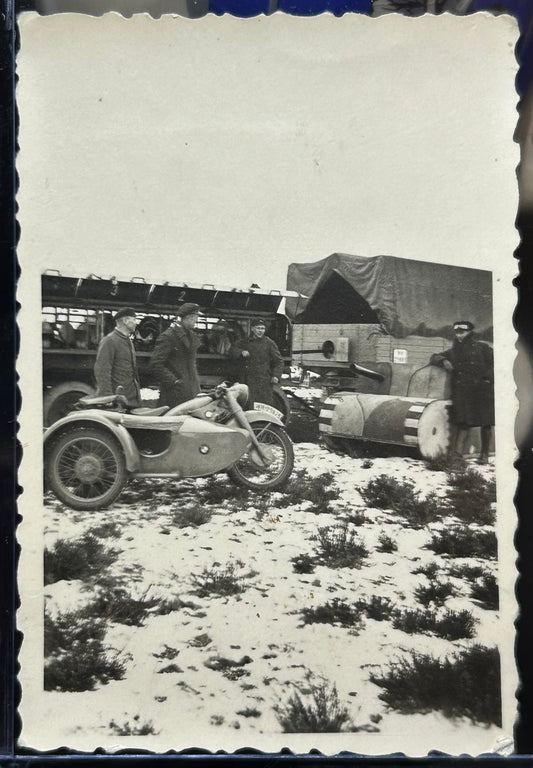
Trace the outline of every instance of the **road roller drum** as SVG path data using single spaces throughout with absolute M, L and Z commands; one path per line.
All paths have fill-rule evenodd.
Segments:
M 450 434 L 448 414 L 449 401 L 423 398 L 402 397 L 346 392 L 340 392 L 330 396 L 322 403 L 319 418 L 319 430 L 323 436 L 332 438 L 336 437 L 402 445 L 417 448 L 422 456 L 427 459 L 433 459 L 445 455 L 448 449 Z

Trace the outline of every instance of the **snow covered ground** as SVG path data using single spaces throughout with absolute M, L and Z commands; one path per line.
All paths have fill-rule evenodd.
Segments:
M 422 756 L 432 749 L 473 754 L 492 750 L 502 733 L 498 726 L 445 717 L 441 712 L 402 714 L 387 707 L 370 675 L 385 671 L 390 663 L 416 651 L 444 657 L 476 644 L 494 647 L 498 633 L 498 614 L 470 597 L 471 581 L 449 574 L 454 565 L 481 566 L 485 572 L 496 573 L 497 560 L 440 556 L 426 547 L 434 533 L 448 529 L 453 520 L 445 518 L 414 529 L 397 512 L 369 507 L 359 491 L 381 474 L 409 481 L 424 495 L 432 491 L 443 497 L 448 478 L 445 472 L 429 470 L 421 460 L 402 456 L 366 459 L 336 455 L 315 442 L 295 444 L 297 478 L 333 475 L 336 498 L 318 515 L 311 500 L 288 504 L 280 493 L 263 499 L 237 491 L 225 475 L 195 481 L 139 480 L 131 483 L 111 509 L 90 513 L 74 512 L 49 495 L 45 499 L 45 547 L 51 551 L 57 541 L 78 541 L 86 532 L 96 532 L 100 542 L 118 553 L 113 563 L 91 580 L 56 580 L 45 586 L 45 610 L 51 618 L 89 605 L 101 591 L 100 581 L 120 587 L 149 606 L 141 627 L 108 620 L 105 642 L 109 655 L 124 664 L 124 677 L 82 692 L 46 691 L 46 729 L 34 734 L 28 720 L 23 742 L 44 750 L 66 745 L 82 750 L 136 748 L 159 751 L 197 746 L 229 750 L 247 746 L 276 751 L 286 746 L 303 753 L 314 747 L 331 754 L 345 748 L 366 755 L 399 751 Z M 377 621 L 364 614 L 356 628 L 339 623 L 304 623 L 302 612 L 338 600 L 352 604 L 379 596 L 398 609 L 424 609 L 415 596 L 416 588 L 430 583 L 423 569 L 432 562 L 438 571 L 437 579 L 453 584 L 453 593 L 438 610 L 470 610 L 476 622 L 474 638 L 451 641 L 431 634 L 406 632 L 393 627 L 391 619 Z M 283 734 L 275 709 L 297 691 L 305 701 L 313 680 L 336 685 L 339 703 L 349 714 L 347 733 L 317 734 Z M 358 567 L 333 567 L 315 562 L 310 573 L 296 573 L 293 558 L 316 555 L 318 528 L 335 528 L 345 522 L 369 552 Z M 199 588 L 207 573 L 230 573 L 244 591 L 223 596 Z M 178 528 L 175 521 L 184 510 L 198 506 L 198 499 L 211 518 L 197 527 Z M 396 551 L 381 552 L 380 540 L 385 535 L 397 545 Z M 479 468 L 487 481 L 492 477 L 493 467 Z

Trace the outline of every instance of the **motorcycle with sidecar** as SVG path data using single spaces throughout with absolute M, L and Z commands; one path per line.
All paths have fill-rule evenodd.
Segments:
M 81 398 L 74 410 L 48 428 L 44 434 L 44 458 L 45 484 L 65 505 L 78 510 L 94 510 L 108 507 L 118 498 L 129 478 L 156 477 L 175 479 L 207 476 L 224 471 L 238 484 L 252 490 L 271 491 L 283 487 L 292 472 L 294 456 L 292 443 L 274 409 L 244 410 L 248 397 L 248 386 L 222 383 L 211 392 L 199 394 L 192 399 L 170 409 L 166 406 L 155 408 L 130 408 L 122 394 Z

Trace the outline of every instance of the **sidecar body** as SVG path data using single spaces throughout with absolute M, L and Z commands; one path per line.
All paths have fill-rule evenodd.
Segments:
M 120 446 L 125 461 L 126 471 L 136 476 L 165 476 L 174 478 L 207 476 L 231 466 L 250 447 L 251 437 L 245 430 L 235 426 L 230 427 L 196 418 L 189 415 L 161 415 L 152 417 L 128 413 L 95 409 L 71 413 L 48 428 L 44 436 L 45 454 L 63 435 L 74 432 L 80 437 L 80 430 L 95 430 Z M 95 471 L 92 460 L 86 464 L 88 476 Z M 79 459 L 77 470 L 83 475 Z

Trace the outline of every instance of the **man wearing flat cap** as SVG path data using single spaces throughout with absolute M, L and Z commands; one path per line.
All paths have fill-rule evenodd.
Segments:
M 273 386 L 280 381 L 283 369 L 283 360 L 275 342 L 265 335 L 266 331 L 266 324 L 263 319 L 257 318 L 251 321 L 251 333 L 248 339 L 237 342 L 230 351 L 230 357 L 237 360 L 240 364 L 239 381 L 247 384 L 249 388 L 249 401 L 248 406 L 253 407 L 254 402 L 261 402 L 273 406 Z
M 150 362 L 151 369 L 158 382 L 160 391 L 160 405 L 167 405 L 171 408 L 192 398 L 199 393 L 201 389 L 197 371 L 196 358 L 200 340 L 194 332 L 194 328 L 197 322 L 199 313 L 199 305 L 192 303 L 184 303 L 178 311 L 178 319 L 158 337 Z
M 453 323 L 454 341 L 451 349 L 431 356 L 430 363 L 441 366 L 451 373 L 451 404 L 450 419 L 456 430 L 454 449 L 456 456 L 462 457 L 468 433 L 471 427 L 480 427 L 481 437 L 481 448 L 478 463 L 487 465 L 494 421 L 493 362 L 493 351 L 489 345 L 473 338 L 474 325 L 470 321 L 460 320 Z
M 123 388 L 123 393 L 130 405 L 136 406 L 140 404 L 140 386 L 134 347 L 131 338 L 137 326 L 136 310 L 128 306 L 117 311 L 114 317 L 115 329 L 104 337 L 99 344 L 94 370 L 95 377 L 97 384 L 97 395 L 103 396 L 116 394 L 118 385 Z

